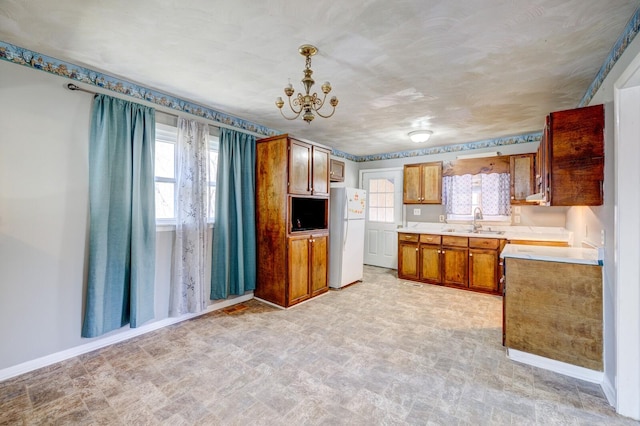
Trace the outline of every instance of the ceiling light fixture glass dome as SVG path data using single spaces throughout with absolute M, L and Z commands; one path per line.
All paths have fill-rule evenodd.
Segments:
M 429 130 L 414 130 L 416 131 L 412 131 L 408 134 L 411 140 L 416 143 L 423 143 L 427 141 L 431 136 L 433 132 Z

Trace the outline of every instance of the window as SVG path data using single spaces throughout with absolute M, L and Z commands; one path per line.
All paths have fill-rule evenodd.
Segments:
M 510 186 L 509 173 L 494 173 L 490 174 L 462 175 L 443 177 L 443 198 L 448 220 L 472 220 L 474 208 L 480 208 L 483 213 L 483 220 L 502 221 L 510 221 L 511 208 L 510 203 Z
M 176 161 L 177 128 L 163 124 L 157 123 L 156 128 L 155 155 L 155 201 L 156 221 L 170 223 L 175 220 Z M 209 176 L 208 201 L 209 207 L 208 216 L 210 221 L 214 221 L 218 151 L 218 136 L 210 136 L 209 147 Z
M 394 180 L 382 178 L 380 179 L 369 179 L 369 209 L 368 213 L 369 221 L 392 223 L 394 222 Z

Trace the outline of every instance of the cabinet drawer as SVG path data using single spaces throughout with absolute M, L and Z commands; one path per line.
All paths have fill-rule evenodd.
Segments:
M 469 238 L 465 237 L 464 237 L 445 235 L 446 236 L 442 236 L 442 245 L 444 246 L 463 247 L 467 247 Z
M 427 244 L 431 244 L 440 245 L 441 243 L 441 238 L 443 238 L 439 235 L 427 234 L 421 234 L 420 237 L 420 243 Z
M 419 242 L 419 234 L 405 233 L 399 233 L 398 235 L 399 241 L 415 242 Z
M 491 238 L 469 238 L 469 247 L 472 248 L 496 249 L 499 247 L 500 241 L 499 239 Z

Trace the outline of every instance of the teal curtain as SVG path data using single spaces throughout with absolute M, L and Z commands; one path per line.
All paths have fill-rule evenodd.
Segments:
M 255 137 L 239 132 L 222 128 L 220 132 L 218 159 L 218 171 L 216 185 L 215 220 L 212 250 L 211 299 L 224 299 L 231 295 L 241 295 L 246 291 L 255 290 L 256 276 L 255 190 Z
M 89 152 L 89 196 L 90 200 L 89 237 L 89 267 L 85 313 L 82 331 L 82 337 L 94 337 L 121 327 L 129 323 L 132 328 L 154 318 L 155 234 L 154 172 L 155 109 L 103 95 L 96 95 L 93 105 Z

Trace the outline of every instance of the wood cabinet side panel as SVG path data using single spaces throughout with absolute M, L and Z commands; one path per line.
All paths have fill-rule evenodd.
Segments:
M 603 370 L 602 303 L 602 273 L 601 266 L 527 260 L 508 258 L 506 262 L 507 283 L 506 288 L 505 321 L 505 346 L 515 349 L 598 371 Z
M 256 145 L 256 220 L 257 264 L 257 279 L 255 295 L 271 302 L 284 306 L 287 277 L 286 271 L 287 259 L 286 254 L 287 164 L 287 138 L 283 137 L 259 141 Z

